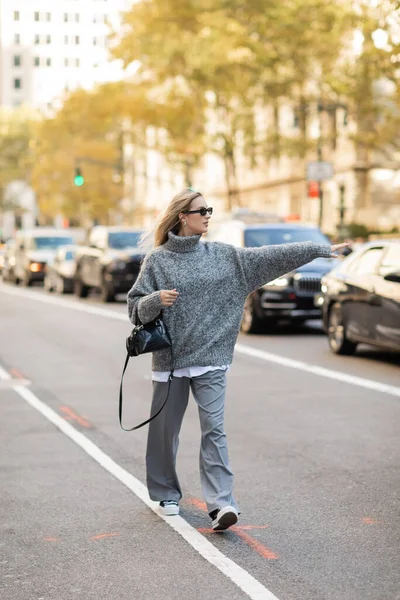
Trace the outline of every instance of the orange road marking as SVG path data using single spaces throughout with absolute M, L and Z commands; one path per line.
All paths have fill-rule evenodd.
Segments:
M 273 552 L 268 548 L 248 534 L 247 534 L 242 530 L 248 528 L 245 526 L 233 526 L 229 529 L 236 534 L 261 556 L 266 559 L 271 560 L 279 559 L 279 555 Z M 204 534 L 220 534 L 224 532 L 214 530 L 209 528 L 198 528 L 197 531 Z M 262 527 L 268 527 L 267 525 Z
M 119 536 L 121 534 L 119 533 L 105 533 L 95 536 L 91 537 L 90 540 L 97 540 L 109 537 Z
M 271 560 L 277 559 L 280 557 L 261 543 L 254 539 L 253 537 L 241 530 L 241 528 L 234 525 L 231 529 L 240 537 L 252 548 L 259 554 L 264 558 Z
M 25 379 L 24 375 L 16 368 L 12 368 L 10 371 L 10 374 L 15 377 L 21 379 Z
M 268 528 L 268 525 L 261 526 L 249 525 L 243 525 L 241 526 L 233 526 L 229 529 L 235 533 L 262 557 L 269 560 L 274 560 L 280 557 L 257 540 L 248 534 L 243 530 L 260 529 Z M 187 501 L 194 506 L 206 512 L 208 511 L 205 503 L 195 498 L 191 498 Z M 198 528 L 197 531 L 208 534 L 209 533 L 215 534 L 222 533 L 209 528 Z
M 83 417 L 77 414 L 72 408 L 65 406 L 61 406 L 60 409 L 62 411 L 68 416 L 64 417 L 67 420 L 74 420 L 82 426 L 86 428 L 92 428 L 92 425 Z
M 44 541 L 53 542 L 59 541 L 58 540 L 58 539 L 54 537 L 49 536 L 44 538 Z
M 200 499 L 192 498 L 191 498 L 186 501 L 189 503 L 203 511 L 207 512 L 207 508 L 206 503 L 199 500 Z
M 370 517 L 365 517 L 362 519 L 363 523 L 370 525 L 375 524 L 379 523 L 378 522 L 377 520 Z

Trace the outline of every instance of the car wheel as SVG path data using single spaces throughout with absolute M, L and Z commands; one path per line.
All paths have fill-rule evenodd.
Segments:
M 77 276 L 74 283 L 74 290 L 76 295 L 80 298 L 85 298 L 88 296 L 89 290 L 90 288 L 84 284 L 83 283 L 81 279 Z
M 115 294 L 113 289 L 103 278 L 101 286 L 101 300 L 106 303 L 114 302 L 115 300 Z
M 25 287 L 29 287 L 32 285 L 32 281 L 30 275 L 28 274 L 30 273 L 26 271 L 24 274 L 24 276 L 22 282 Z
M 241 325 L 241 332 L 250 334 L 255 333 L 262 333 L 266 328 L 267 323 L 265 319 L 261 319 L 256 315 L 254 307 L 253 300 L 252 296 L 248 296 L 245 302 Z
M 59 276 L 56 281 L 55 291 L 59 294 L 64 294 L 65 292 L 65 281 L 63 277 Z
M 357 347 L 357 343 L 351 341 L 347 338 L 346 331 L 346 327 L 343 321 L 342 311 L 339 303 L 335 303 L 330 310 L 328 320 L 328 340 L 331 351 L 336 354 L 343 355 L 353 355 Z
M 44 289 L 48 292 L 53 292 L 54 289 L 51 283 L 49 276 L 45 275 L 44 280 Z

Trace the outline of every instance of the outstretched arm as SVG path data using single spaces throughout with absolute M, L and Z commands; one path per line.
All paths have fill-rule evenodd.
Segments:
M 315 243 L 316 242 L 299 242 L 284 244 L 265 246 L 258 248 L 238 248 L 237 251 L 244 273 L 248 286 L 247 293 L 254 291 L 263 285 L 319 257 L 335 257 L 334 252 L 348 244 L 341 244 L 333 246 Z

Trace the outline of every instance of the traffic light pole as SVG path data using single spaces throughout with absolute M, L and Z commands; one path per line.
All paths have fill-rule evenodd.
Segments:
M 319 207 L 319 213 L 318 224 L 320 229 L 322 228 L 323 220 L 324 205 L 323 200 L 323 190 L 322 181 L 319 181 L 318 184 Z M 321 133 L 319 138 L 318 145 L 318 161 L 321 162 L 322 160 L 322 152 Z
M 339 108 L 343 108 L 346 112 L 345 113 L 346 125 L 347 123 L 347 105 L 342 103 L 324 104 L 321 98 L 317 106 L 319 121 L 318 145 L 317 147 L 318 161 L 322 163 L 322 128 L 323 130 L 322 115 L 323 111 L 335 111 Z M 319 215 L 318 222 L 320 229 L 323 223 L 324 209 L 324 195 L 322 181 L 319 181 L 318 184 L 319 206 Z
M 317 150 L 318 156 L 318 161 L 322 163 L 322 112 L 324 109 L 321 99 L 318 104 L 319 133 L 318 138 L 318 146 Z M 318 181 L 319 210 L 318 225 L 321 230 L 323 223 L 324 204 L 323 195 L 323 188 L 322 181 Z

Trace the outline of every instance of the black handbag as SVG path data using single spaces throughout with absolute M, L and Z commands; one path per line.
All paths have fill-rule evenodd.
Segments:
M 173 363 L 172 342 L 165 324 L 160 315 L 153 321 L 144 325 L 140 323 L 136 307 L 136 324 L 126 341 L 126 346 L 127 354 L 121 378 L 119 396 L 119 420 L 121 428 L 125 431 L 132 431 L 142 427 L 150 422 L 159 415 L 168 400 L 173 373 Z M 123 398 L 122 393 L 123 383 L 123 379 L 130 357 L 138 356 L 141 354 L 163 350 L 170 347 L 171 354 L 172 368 L 168 380 L 168 386 L 166 399 L 159 410 L 148 419 L 138 425 L 128 429 L 122 426 L 122 404 Z
M 161 318 L 157 317 L 154 321 L 144 325 L 140 324 L 134 327 L 130 335 L 126 340 L 126 347 L 128 355 L 131 357 L 137 356 L 144 353 L 154 352 L 172 347 L 171 340 L 169 334 L 165 325 Z

